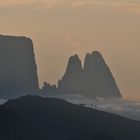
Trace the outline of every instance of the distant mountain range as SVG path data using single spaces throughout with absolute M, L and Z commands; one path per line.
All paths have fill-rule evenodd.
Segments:
M 1 65 L 0 74 L 0 97 L 3 98 L 9 99 L 26 95 L 27 94 L 31 94 L 36 92 L 40 92 L 42 96 L 45 94 L 47 95 L 52 94 L 81 94 L 88 97 L 94 97 L 92 98 L 102 97 L 106 98 L 110 97 L 115 98 L 120 98 L 121 94 L 109 68 L 106 64 L 101 54 L 97 50 L 90 54 L 87 54 L 85 58 L 84 67 L 82 67 L 81 61 L 77 55 L 73 56 L 69 58 L 68 65 L 65 73 L 61 80 L 58 81 L 58 86 L 52 86 L 45 82 L 43 88 L 40 90 L 39 88 L 37 70 L 32 40 L 30 38 L 22 37 L 6 36 L 0 35 L 0 67 Z
M 93 109 L 84 107 L 81 105 L 76 105 L 72 104 L 60 99 L 52 98 L 46 98 L 35 96 L 27 96 L 12 100 L 11 100 L 6 103 L 0 107 L 0 139 L 5 140 L 140 140 L 140 122 L 131 120 L 115 115 L 108 113 L 103 112 Z
M 109 68 L 105 62 L 103 56 L 97 51 L 92 52 L 94 53 L 88 54 L 87 54 L 85 58 L 84 67 L 82 68 L 81 60 L 79 59 L 78 55 L 72 56 L 69 59 L 67 68 L 65 73 L 61 80 L 58 81 L 58 89 L 56 86 L 52 86 L 46 83 L 44 85 L 41 92 L 51 94 L 57 93 L 57 94 L 61 93 L 66 94 L 81 94 L 87 97 L 91 97 L 98 98 L 96 97 L 110 98 L 108 97 L 115 98 L 120 98 L 121 96 L 120 90 L 119 89 L 115 81 Z
M 0 67 L 1 65 L 0 74 L 0 98 L 12 99 L 0 106 L 0 139 L 3 140 L 140 140 L 140 122 L 128 119 L 115 115 L 99 111 L 96 109 L 87 108 L 82 105 L 76 105 L 57 98 L 45 98 L 31 95 L 25 96 L 27 94 L 37 94 L 41 96 L 48 95 L 69 95 L 73 94 L 75 95 L 80 94 L 84 96 L 96 99 L 97 97 L 110 98 L 121 98 L 121 94 L 109 68 L 105 62 L 103 56 L 97 51 L 86 55 L 83 68 L 81 62 L 77 54 L 69 58 L 68 65 L 65 73 L 61 80 L 58 81 L 58 87 L 55 85 L 52 86 L 45 81 L 43 88 L 39 90 L 37 70 L 32 40 L 28 38 L 24 37 L 0 36 Z

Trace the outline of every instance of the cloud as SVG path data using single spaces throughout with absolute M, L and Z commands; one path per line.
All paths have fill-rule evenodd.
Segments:
M 27 0 L 22 1 L 24 0 L 1 0 L 0 3 L 0 5 L 9 5 L 22 4 L 27 4 L 35 2 L 32 0 L 29 1 Z
M 72 4 L 73 7 L 78 7 L 88 5 L 92 5 L 102 7 L 107 7 L 114 8 L 120 10 L 120 9 L 125 11 L 128 12 L 136 14 L 140 14 L 140 2 L 130 1 L 125 1 L 127 0 L 122 1 L 118 0 L 120 1 L 106 0 L 107 1 L 99 0 L 85 0 L 87 1 L 83 0 L 76 0 L 78 1 L 74 1 Z
M 61 6 L 78 7 L 76 8 L 86 6 L 88 5 L 93 6 L 105 7 L 108 7 L 118 9 L 118 12 L 120 9 L 125 11 L 126 12 L 132 13 L 135 14 L 140 14 L 140 2 L 136 0 L 116 0 L 118 1 L 110 0 L 1 0 L 0 2 L 0 6 L 7 5 L 20 5 L 37 4 L 38 6 L 42 6 L 48 8 L 60 6 Z
M 95 100 L 91 98 L 87 98 L 79 94 L 72 94 L 74 95 L 70 94 L 72 95 L 63 95 L 55 96 L 55 97 L 67 100 L 69 102 L 76 104 L 80 104 L 86 106 L 84 107 L 88 107 L 96 109 L 102 111 L 108 112 L 122 116 L 132 119 L 140 121 L 140 102 L 126 101 L 128 100 L 118 99 L 112 99 L 112 98 L 107 100 L 100 98 L 97 100 Z
M 58 3 L 63 3 L 70 2 L 70 0 L 1 0 L 0 3 L 0 5 L 16 5 L 31 4 L 35 4 L 36 3 L 50 5 L 54 5 Z
M 108 6 L 111 6 L 115 8 L 119 8 L 123 9 L 128 12 L 136 14 L 140 14 L 140 3 L 131 2 L 127 2 L 123 1 L 125 2 L 116 2 L 108 3 Z
M 1 99 L 0 100 L 0 105 L 4 104 L 6 101 L 7 100 Z
M 75 1 L 71 4 L 73 7 L 77 7 L 87 5 L 103 5 L 103 2 L 102 1 L 88 0 L 87 1 L 81 0 L 77 1 L 79 0 Z

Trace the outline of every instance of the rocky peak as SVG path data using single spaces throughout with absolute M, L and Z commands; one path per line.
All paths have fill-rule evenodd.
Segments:
M 105 61 L 102 55 L 97 51 L 95 51 L 90 54 L 87 54 L 85 58 L 84 64 L 84 68 L 82 69 L 81 61 L 77 55 L 70 57 L 67 68 L 66 72 L 63 77 L 58 83 L 58 89 L 61 89 L 62 92 L 77 93 L 87 96 L 92 97 L 121 97 L 121 95 L 118 87 L 109 68 L 105 62 Z
M 95 51 L 90 54 L 88 53 L 85 58 L 84 65 L 84 71 L 86 71 L 91 72 L 89 71 L 93 72 L 93 70 L 97 69 L 99 69 L 97 70 L 102 69 L 102 65 L 106 65 L 103 57 L 100 52 L 96 51 Z
M 81 60 L 80 60 L 78 55 L 73 55 L 75 56 L 71 56 L 69 59 L 67 67 L 66 74 L 67 74 L 76 73 L 74 74 L 81 72 L 82 71 L 82 67 Z
M 58 90 L 59 88 L 61 92 L 70 93 L 78 93 L 80 86 L 80 82 L 82 75 L 82 67 L 81 60 L 80 60 L 78 55 L 73 55 L 75 56 L 71 56 L 69 59 L 66 71 L 64 75 L 61 80 L 58 81 Z

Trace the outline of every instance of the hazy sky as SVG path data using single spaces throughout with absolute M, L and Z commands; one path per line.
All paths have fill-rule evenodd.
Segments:
M 140 0 L 0 0 L 0 34 L 10 35 L 25 36 L 31 37 L 33 40 L 35 49 L 37 64 L 38 62 L 38 69 L 40 84 L 45 80 L 51 83 L 56 83 L 58 79 L 60 79 L 63 74 L 65 70 L 68 59 L 69 56 L 73 54 L 78 53 L 82 60 L 83 60 L 86 53 L 91 52 L 95 50 L 99 50 L 103 55 L 107 63 L 111 69 L 114 76 L 117 82 L 124 97 L 134 99 L 140 99 Z

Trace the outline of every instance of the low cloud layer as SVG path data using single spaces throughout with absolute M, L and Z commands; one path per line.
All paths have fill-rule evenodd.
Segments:
M 140 121 L 140 102 L 136 102 L 128 101 L 121 99 L 110 99 L 106 100 L 102 99 L 101 98 L 97 100 L 86 98 L 80 95 L 63 95 L 65 96 L 61 95 L 63 96 L 58 96 L 58 98 L 61 98 L 73 103 L 82 105 L 88 107 L 103 111 L 108 112 L 119 115 L 125 117 L 135 120 L 136 120 Z
M 7 100 L 1 99 L 0 100 L 0 105 L 4 104 L 6 101 Z
M 131 119 L 140 121 L 140 102 L 126 101 L 128 100 L 118 99 L 111 99 L 105 100 L 101 98 L 100 98 L 96 100 L 89 98 L 85 98 L 84 96 L 78 95 L 72 94 L 74 95 L 63 95 L 53 96 L 49 96 L 53 98 L 53 97 L 63 99 L 69 102 L 80 105 L 91 108 L 96 109 L 102 111 L 108 112 Z M 6 101 L 7 100 L 1 99 L 0 100 L 0 105 L 4 104 Z

